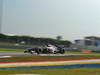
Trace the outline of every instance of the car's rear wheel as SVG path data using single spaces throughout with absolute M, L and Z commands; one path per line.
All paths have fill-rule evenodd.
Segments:
M 29 51 L 24 51 L 24 53 L 27 53 Z
M 65 53 L 65 50 L 61 50 L 60 53 L 63 54 Z

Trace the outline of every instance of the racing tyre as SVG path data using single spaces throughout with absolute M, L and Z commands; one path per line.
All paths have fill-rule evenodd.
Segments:
M 63 54 L 66 52 L 63 50 L 61 50 L 60 53 Z
M 24 51 L 24 53 L 27 53 L 27 51 Z

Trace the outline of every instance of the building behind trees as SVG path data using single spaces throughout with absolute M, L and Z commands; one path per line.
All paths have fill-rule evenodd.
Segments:
M 100 38 L 98 37 L 93 36 L 89 36 L 87 37 L 83 38 L 85 39 L 75 40 L 75 44 L 77 48 L 81 48 L 90 49 L 96 49 L 94 50 L 99 49 L 100 49 Z

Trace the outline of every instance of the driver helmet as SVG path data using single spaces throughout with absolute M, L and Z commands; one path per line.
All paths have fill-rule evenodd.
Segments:
M 52 47 L 54 45 L 48 44 L 48 47 Z

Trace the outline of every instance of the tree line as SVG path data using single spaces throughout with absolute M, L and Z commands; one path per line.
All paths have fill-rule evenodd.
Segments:
M 39 38 L 28 36 L 20 36 L 18 35 L 14 36 L 16 35 L 12 36 L 7 35 L 3 34 L 0 34 L 0 42 L 5 42 L 12 43 L 16 43 L 26 45 L 45 45 L 49 44 L 58 45 L 62 45 L 66 47 L 70 47 L 70 45 L 73 44 L 69 41 L 67 40 L 63 40 L 59 39 L 61 38 L 61 36 L 57 36 L 58 39 L 48 38 L 42 38 L 44 37 Z

